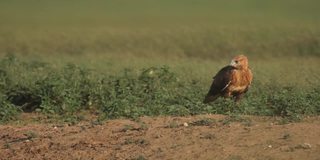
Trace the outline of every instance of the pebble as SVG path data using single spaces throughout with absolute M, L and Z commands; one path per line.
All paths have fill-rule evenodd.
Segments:
M 311 149 L 312 145 L 311 147 L 311 144 L 307 143 L 302 143 L 304 144 L 300 144 L 294 147 L 297 149 Z
M 186 127 L 188 127 L 188 123 L 185 122 L 183 125 Z

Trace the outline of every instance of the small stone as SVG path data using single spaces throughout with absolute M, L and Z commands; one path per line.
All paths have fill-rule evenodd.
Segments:
M 272 148 L 272 145 L 268 145 L 268 148 Z
M 312 147 L 311 144 L 307 143 L 302 144 L 304 145 L 306 149 L 310 149 Z
M 188 127 L 188 123 L 185 122 L 183 125 L 186 127 Z
M 307 143 L 302 143 L 304 144 L 300 144 L 294 147 L 297 149 L 311 149 L 312 145 L 311 147 L 311 144 Z

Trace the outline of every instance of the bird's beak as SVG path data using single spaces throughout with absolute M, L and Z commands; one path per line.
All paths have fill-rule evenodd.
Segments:
M 233 60 L 232 60 L 230 64 L 230 66 L 234 66 L 235 68 L 236 64 Z

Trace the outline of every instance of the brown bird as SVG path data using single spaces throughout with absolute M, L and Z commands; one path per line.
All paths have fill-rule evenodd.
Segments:
M 213 78 L 214 79 L 210 88 L 210 89 L 203 102 L 207 103 L 211 102 L 215 100 L 219 97 L 222 96 L 225 98 L 233 97 L 235 100 L 235 102 L 239 102 L 239 101 L 248 90 L 252 82 L 253 75 L 248 65 L 248 60 L 246 56 L 242 55 L 237 55 L 239 56 L 234 57 L 229 65 L 221 69 Z

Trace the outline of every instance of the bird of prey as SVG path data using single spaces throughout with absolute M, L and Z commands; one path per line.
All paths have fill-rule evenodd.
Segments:
M 233 58 L 230 64 L 231 65 L 226 66 L 219 71 L 213 78 L 213 81 L 209 91 L 206 96 L 203 102 L 208 103 L 212 102 L 221 96 L 225 98 L 234 98 L 235 102 L 239 102 L 240 100 L 250 87 L 251 83 L 252 83 L 253 75 L 249 67 L 248 63 L 248 59 L 246 56 L 242 55 L 238 55 Z

